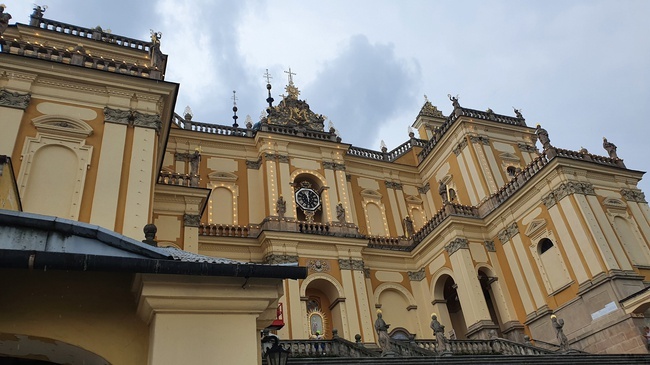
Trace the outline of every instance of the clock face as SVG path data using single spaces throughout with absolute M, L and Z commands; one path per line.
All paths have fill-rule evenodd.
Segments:
M 312 189 L 306 188 L 300 188 L 295 194 L 296 202 L 302 209 L 312 211 L 316 210 L 320 205 L 320 198 L 318 194 Z

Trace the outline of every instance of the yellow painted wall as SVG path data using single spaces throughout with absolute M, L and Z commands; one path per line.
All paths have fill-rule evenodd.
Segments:
M 0 290 L 2 290 L 0 332 L 29 335 L 59 340 L 85 349 L 101 356 L 114 365 L 130 364 L 137 365 L 146 364 L 149 339 L 149 328 L 136 314 L 136 306 L 135 299 L 131 291 L 133 276 L 129 274 L 50 271 L 45 272 L 20 270 L 2 269 L 0 273 Z

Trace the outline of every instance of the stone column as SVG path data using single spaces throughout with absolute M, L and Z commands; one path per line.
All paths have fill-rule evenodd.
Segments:
M 338 259 L 339 264 L 343 289 L 346 300 L 345 301 L 346 312 L 349 320 L 346 327 L 344 323 L 343 335 L 346 340 L 354 341 L 355 334 L 361 334 L 361 329 L 359 321 L 359 317 L 357 303 L 357 295 L 365 294 L 365 289 L 361 294 L 355 290 L 355 281 L 353 275 L 354 270 L 362 272 L 364 264 L 362 260 L 344 259 Z
M 489 330 L 496 328 L 496 325 L 492 322 L 491 318 L 476 271 L 475 271 L 467 239 L 461 237 L 457 237 L 444 247 L 449 255 L 458 288 L 457 291 L 462 308 L 464 318 L 468 328 L 467 337 L 471 339 L 487 339 Z
M 396 235 L 401 236 L 405 234 L 399 207 L 396 196 L 396 189 L 402 189 L 402 185 L 398 183 L 387 181 L 385 181 L 385 185 L 387 190 L 389 204 L 391 209 L 392 215 L 393 220 L 396 227 Z M 389 217 L 386 218 L 389 219 Z
M 277 189 L 284 198 L 287 203 L 293 202 L 295 198 L 294 198 L 293 194 L 294 192 L 291 186 L 291 181 L 289 163 L 289 157 L 285 155 L 276 155 L 278 162 L 278 185 Z M 285 218 L 295 218 L 296 216 L 295 204 L 291 204 L 291 205 L 287 207 L 287 211 L 285 213 Z
M 418 308 L 416 312 L 418 321 L 418 338 L 430 338 L 431 333 L 430 327 L 430 314 L 434 312 L 433 304 L 427 299 L 432 297 L 426 278 L 425 269 L 423 268 L 414 272 L 409 271 L 408 275 L 413 292 L 413 295 L 416 301 Z
M 265 167 L 266 182 L 267 184 L 266 188 L 267 196 L 267 205 L 269 209 L 269 213 L 268 216 L 276 216 L 276 203 L 281 193 L 278 188 L 278 180 L 276 159 L 275 154 L 265 153 L 263 158 Z M 291 197 L 283 197 L 285 201 Z M 292 199 L 288 201 L 294 201 Z M 290 208 L 289 206 L 287 212 Z
M 246 160 L 247 172 L 247 178 L 248 200 L 249 222 L 255 224 L 260 224 L 265 217 L 264 200 L 264 179 L 260 168 L 262 164 L 262 158 L 255 161 Z
M 161 122 L 158 115 L 149 115 L 133 112 L 132 118 L 134 129 L 132 151 L 129 163 L 128 191 L 126 192 L 122 234 L 138 240 L 142 235 L 142 229 L 149 221 L 150 208 L 153 186 L 158 172 L 154 173 L 154 152 L 157 145 L 158 133 L 161 127 Z
M 122 169 L 124 161 L 125 142 L 129 120 L 118 116 L 115 109 L 105 108 L 104 115 L 104 129 L 102 137 L 102 146 L 111 146 L 106 148 L 102 148 L 99 158 L 99 162 L 97 168 L 97 177 L 95 187 L 95 191 L 102 192 L 93 196 L 93 207 L 101 207 L 101 209 L 92 209 L 89 223 L 98 225 L 111 230 L 115 230 L 115 227 L 119 197 L 120 181 L 122 177 Z

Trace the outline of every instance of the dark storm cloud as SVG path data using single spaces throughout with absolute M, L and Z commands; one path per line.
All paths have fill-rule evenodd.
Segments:
M 419 88 L 420 68 L 416 61 L 397 58 L 392 45 L 386 44 L 373 44 L 363 35 L 355 35 L 350 38 L 349 42 L 337 57 L 325 63 L 314 82 L 306 86 L 303 95 L 312 101 L 310 105 L 314 111 L 328 116 L 342 135 L 343 141 L 352 141 L 356 145 L 366 147 L 376 138 L 379 127 L 391 117 L 403 112 L 404 105 L 410 104 Z

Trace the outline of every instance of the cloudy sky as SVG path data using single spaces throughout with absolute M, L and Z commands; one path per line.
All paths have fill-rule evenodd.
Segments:
M 426 96 L 447 115 L 453 110 L 446 94 L 458 95 L 462 106 L 482 110 L 489 108 L 500 114 L 513 115 L 512 106 L 520 108 L 530 127 L 540 122 L 548 131 L 554 146 L 576 150 L 584 147 L 593 153 L 604 155 L 602 136 L 615 143 L 628 168 L 645 171 L 650 167 L 646 140 L 650 133 L 650 0 L 529 1 L 478 1 L 375 0 L 339 1 L 259 0 L 243 1 L 187 0 L 127 1 L 47 0 L 45 17 L 81 26 L 110 28 L 115 34 L 148 40 L 150 28 L 162 32 L 162 51 L 170 55 L 166 79 L 182 84 L 176 110 L 180 115 L 187 104 L 192 108 L 197 121 L 231 125 L 232 91 L 237 90 L 240 125 L 249 114 L 256 122 L 265 106 L 265 68 L 271 72 L 274 98 L 278 102 L 287 82 L 285 70 L 295 71 L 294 81 L 314 112 L 327 115 L 341 134 L 344 142 L 376 150 L 384 139 L 390 150 L 402 143 Z M 32 1 L 5 1 L 14 22 L 28 23 Z M 650 183 L 643 181 L 641 187 L 650 194 Z

